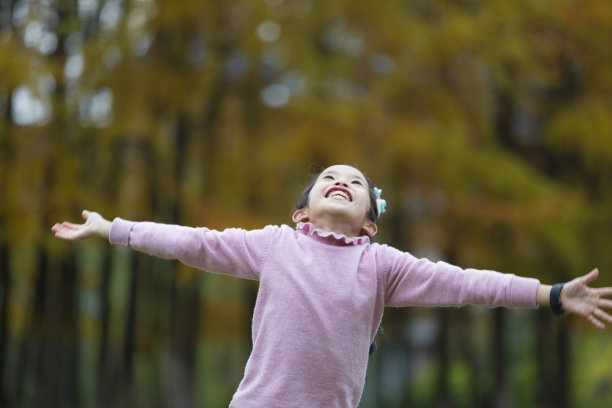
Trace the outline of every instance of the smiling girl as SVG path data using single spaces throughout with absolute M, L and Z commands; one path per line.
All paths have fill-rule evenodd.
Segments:
M 176 259 L 200 269 L 259 281 L 259 289 L 253 316 L 252 333 L 253 348 L 245 369 L 245 374 L 230 404 L 234 408 L 288 407 L 353 408 L 357 406 L 363 390 L 369 350 L 382 318 L 384 306 L 461 306 L 467 304 L 531 308 L 550 305 L 556 313 L 573 313 L 584 317 L 597 327 L 604 328 L 602 320 L 612 324 L 612 317 L 600 308 L 612 308 L 612 301 L 600 297 L 612 295 L 612 288 L 591 289 L 586 285 L 597 277 L 597 270 L 562 285 L 541 285 L 538 280 L 485 270 L 463 269 L 444 262 L 432 262 L 388 246 L 370 242 L 377 232 L 377 220 L 384 208 L 380 193 L 363 173 L 351 166 L 335 165 L 316 175 L 294 208 L 293 218 L 297 227 L 271 226 L 258 230 L 227 229 L 223 231 L 144 222 L 132 222 L 117 218 L 111 223 L 95 212 L 83 211 L 84 224 L 60 223 L 51 227 L 57 237 L 72 240 L 98 235 L 109 239 L 112 244 L 122 245 L 160 257 Z

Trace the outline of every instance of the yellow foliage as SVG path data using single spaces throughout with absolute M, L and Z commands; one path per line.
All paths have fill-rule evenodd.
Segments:
M 590 167 L 600 171 L 608 167 L 612 159 L 612 119 L 610 112 L 612 106 L 606 101 L 598 99 L 579 101 L 559 111 L 552 119 L 547 132 L 547 140 L 551 148 L 567 154 L 575 154 Z

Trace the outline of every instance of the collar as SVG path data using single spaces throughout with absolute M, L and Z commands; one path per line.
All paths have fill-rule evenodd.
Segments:
M 314 225 L 308 222 L 299 222 L 296 227 L 296 231 L 319 241 L 334 245 L 361 245 L 370 243 L 370 239 L 367 235 L 354 237 L 348 237 L 342 234 L 340 234 L 315 228 Z

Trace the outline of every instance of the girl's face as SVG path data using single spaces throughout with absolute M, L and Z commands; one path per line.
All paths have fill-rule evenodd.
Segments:
M 311 222 L 315 227 L 325 230 L 340 233 L 349 236 L 367 235 L 373 237 L 377 229 L 376 224 L 369 219 L 367 215 L 370 207 L 370 195 L 368 183 L 362 173 L 354 167 L 343 165 L 336 165 L 327 168 L 318 177 L 310 192 L 307 205 L 303 208 L 296 211 L 293 216 L 294 222 Z

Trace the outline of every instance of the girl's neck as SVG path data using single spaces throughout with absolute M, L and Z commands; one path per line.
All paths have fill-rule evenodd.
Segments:
M 313 226 L 317 229 L 342 235 L 351 238 L 359 236 L 361 231 L 355 231 L 355 228 L 345 221 L 340 220 L 336 219 L 324 219 L 322 220 L 318 220 L 314 222 L 310 221 Z

